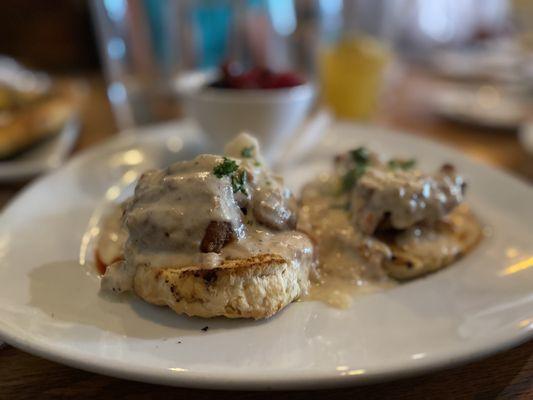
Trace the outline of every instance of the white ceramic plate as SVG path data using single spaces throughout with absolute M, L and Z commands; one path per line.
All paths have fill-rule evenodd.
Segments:
M 187 126 L 175 125 L 146 135 L 118 137 L 77 157 L 62 168 L 36 182 L 17 197 L 0 216 L 0 336 L 9 343 L 29 352 L 73 366 L 109 375 L 157 383 L 204 388 L 261 389 L 308 388 L 349 385 L 419 373 L 481 357 L 527 340 L 533 333 L 533 190 L 522 182 L 501 172 L 475 162 L 450 149 L 410 136 L 351 125 L 337 125 L 332 128 L 313 156 L 286 169 L 287 181 L 296 190 L 318 171 L 328 167 L 331 154 L 362 143 L 388 154 L 416 156 L 424 168 L 433 168 L 446 161 L 455 163 L 469 181 L 469 200 L 486 226 L 487 237 L 474 252 L 448 269 L 387 291 L 357 297 L 349 310 L 338 310 L 317 302 L 303 302 L 292 304 L 273 318 L 263 321 L 189 318 L 173 314 L 170 310 L 148 305 L 130 295 L 120 299 L 103 297 L 98 293 L 99 282 L 90 261 L 100 213 L 112 202 L 124 195 L 139 172 L 145 168 L 192 156 L 200 150 L 201 143 Z
M 516 42 L 511 41 L 506 43 L 493 43 L 483 48 L 464 50 L 438 50 L 430 57 L 429 62 L 434 71 L 440 74 L 445 78 L 468 81 L 483 81 L 508 83 L 515 84 L 523 79 L 522 70 L 520 69 L 521 63 L 525 62 L 525 55 Z
M 56 168 L 63 164 L 70 153 L 75 144 L 79 134 L 80 126 L 79 120 L 77 116 L 73 116 L 67 122 L 59 133 L 30 149 L 13 159 L 0 161 L 0 182 L 10 182 L 26 180 Z

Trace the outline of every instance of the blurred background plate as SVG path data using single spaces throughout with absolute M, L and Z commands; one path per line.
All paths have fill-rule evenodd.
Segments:
M 0 182 L 9 182 L 24 181 L 43 173 L 48 172 L 62 165 L 68 157 L 75 144 L 80 132 L 80 124 L 77 116 L 72 116 L 65 124 L 59 133 L 41 143 L 36 144 L 30 149 L 26 150 L 21 154 L 12 159 L 0 161 Z
M 525 120 L 528 110 L 519 94 L 514 93 L 504 87 L 500 87 L 493 84 L 476 85 L 440 84 L 434 84 L 426 94 L 428 102 L 433 112 L 440 116 L 453 121 L 489 129 L 516 131 Z

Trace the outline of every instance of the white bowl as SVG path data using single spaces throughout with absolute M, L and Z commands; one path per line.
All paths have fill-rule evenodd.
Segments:
M 315 91 L 312 84 L 307 83 L 293 88 L 245 90 L 203 87 L 189 91 L 184 96 L 186 113 L 198 123 L 200 127 L 211 139 L 214 145 L 221 150 L 224 144 L 241 131 L 246 131 L 253 133 L 260 141 L 263 151 L 267 158 L 271 158 L 276 152 L 296 130 L 306 117 L 314 98 Z

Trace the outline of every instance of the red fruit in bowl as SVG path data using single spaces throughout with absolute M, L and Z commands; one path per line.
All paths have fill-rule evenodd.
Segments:
M 247 72 L 232 78 L 228 81 L 228 87 L 236 89 L 254 89 L 259 87 L 257 82 L 257 78 L 249 72 Z
M 268 68 L 262 67 L 257 67 L 257 66 L 252 68 L 248 71 L 249 75 L 254 77 L 259 84 L 263 79 L 270 77 L 269 76 L 273 73 Z
M 291 72 L 276 73 L 267 68 L 258 66 L 254 67 L 247 71 L 243 71 L 241 63 L 229 61 L 221 65 L 220 69 L 221 73 L 221 78 L 217 81 L 211 84 L 212 87 L 237 89 L 273 89 L 294 87 L 303 84 L 304 80 L 296 74 Z
M 230 79 L 237 76 L 241 75 L 243 71 L 241 64 L 235 61 L 228 61 L 224 63 L 223 63 L 220 68 L 222 75 L 222 80 Z
M 285 72 L 287 73 L 282 73 L 278 74 L 278 78 L 277 83 L 280 87 L 292 87 L 302 85 L 304 82 L 304 80 L 293 72 Z
M 298 86 L 303 84 L 304 80 L 294 73 L 290 72 L 286 72 L 282 73 L 272 74 L 269 80 L 264 82 L 263 88 L 268 89 L 286 88 Z

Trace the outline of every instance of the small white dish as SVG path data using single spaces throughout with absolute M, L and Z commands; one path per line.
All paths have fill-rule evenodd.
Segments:
M 62 165 L 69 155 L 75 144 L 80 131 L 80 124 L 77 116 L 72 116 L 65 124 L 59 133 L 38 144 L 12 159 L 4 160 L 0 160 L 0 182 L 12 182 L 28 180 L 40 174 L 48 172 Z
M 37 181 L 20 194 L 0 215 L 0 338 L 21 349 L 71 366 L 118 377 L 170 385 L 205 388 L 271 390 L 346 386 L 422 373 L 479 358 L 522 342 L 533 336 L 533 208 L 533 189 L 515 178 L 470 159 L 452 149 L 408 135 L 345 123 L 332 126 L 318 146 L 302 162 L 288 166 L 284 172 L 288 185 L 297 191 L 309 179 L 330 166 L 332 155 L 349 148 L 364 144 L 387 155 L 415 156 L 423 168 L 434 169 L 443 162 L 454 163 L 469 181 L 468 200 L 485 226 L 486 237 L 472 253 L 445 270 L 383 292 L 361 295 L 348 310 L 335 309 L 318 302 L 297 302 L 267 321 L 188 318 L 176 315 L 168 309 L 147 304 L 134 297 L 105 297 L 99 294 L 99 279 L 92 265 L 92 248 L 101 215 L 109 206 L 129 193 L 137 176 L 145 169 L 192 157 L 205 147 L 196 130 L 184 124 L 166 125 L 147 134 L 118 136 L 77 156 L 62 168 Z
M 263 152 L 267 159 L 273 158 L 277 149 L 288 141 L 292 135 L 303 122 L 314 100 L 315 90 L 311 83 L 306 83 L 292 88 L 271 89 L 243 90 L 220 88 L 212 88 L 205 85 L 206 79 L 197 79 L 186 90 L 182 92 L 186 114 L 198 123 L 203 132 L 210 138 L 213 145 L 220 148 L 232 138 L 236 132 L 248 131 L 257 136 L 262 144 Z

